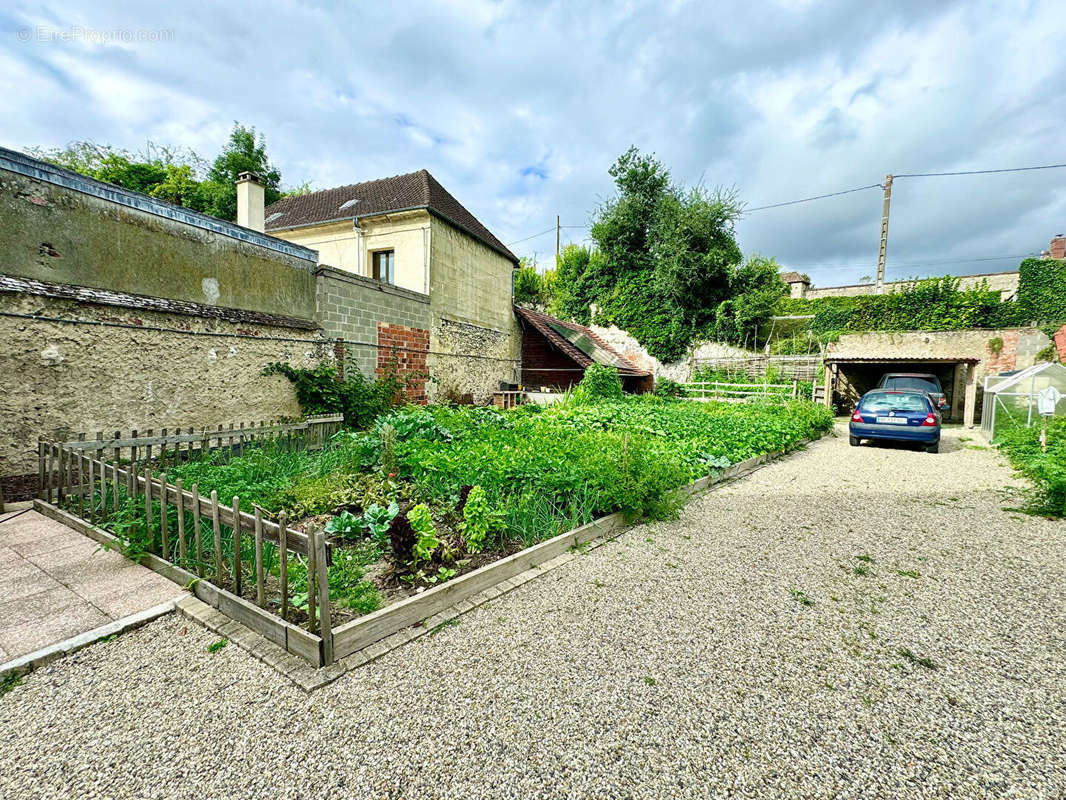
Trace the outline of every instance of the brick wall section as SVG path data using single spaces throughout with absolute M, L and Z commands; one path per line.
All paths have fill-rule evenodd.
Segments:
M 1066 325 L 1064 325 L 1054 333 L 1054 341 L 1057 351 L 1060 362 L 1066 362 Z
M 321 267 L 316 271 L 317 305 L 316 319 L 327 337 L 345 339 L 346 369 L 358 368 L 366 377 L 374 377 L 379 366 L 378 349 L 378 323 L 384 323 L 428 331 L 432 323 L 428 296 L 382 283 L 330 267 Z
M 407 382 L 406 395 L 411 403 L 423 405 L 427 403 L 426 388 L 428 374 L 427 365 L 430 337 L 429 330 L 379 322 L 377 326 L 377 340 L 378 346 L 376 375 L 381 376 L 389 365 L 395 361 L 398 376 Z
M 1017 330 L 1005 331 L 1000 337 L 1003 343 L 1002 349 L 997 354 L 992 351 L 991 347 L 987 347 L 987 356 L 984 364 L 985 374 L 995 375 L 1015 369 L 1017 362 L 1019 335 Z

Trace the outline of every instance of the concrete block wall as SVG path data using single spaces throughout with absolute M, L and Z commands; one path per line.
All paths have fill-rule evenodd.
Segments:
M 424 332 L 427 353 L 431 317 L 429 296 L 386 284 L 330 267 L 320 267 L 316 273 L 316 319 L 327 337 L 345 339 L 346 368 L 357 367 L 368 379 L 378 375 L 380 346 L 389 347 L 392 343 L 379 341 L 379 331 L 382 323 Z

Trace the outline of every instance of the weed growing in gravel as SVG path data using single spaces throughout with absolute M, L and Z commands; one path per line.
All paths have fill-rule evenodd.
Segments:
M 897 569 L 897 575 L 918 579 L 916 578 L 920 578 L 920 573 L 915 570 L 907 570 Z
M 900 647 L 897 651 L 898 654 L 906 659 L 910 662 L 934 671 L 939 669 L 939 665 L 932 659 L 926 656 L 918 656 L 913 651 L 906 647 Z
M 852 569 L 852 573 L 857 576 L 867 576 L 871 573 L 869 567 L 864 564 L 857 564 Z
M 207 648 L 208 652 L 212 653 L 216 653 L 220 651 L 227 646 L 228 640 L 224 638 L 210 644 Z
M 868 554 L 863 554 L 856 556 L 856 559 L 862 562 L 869 563 L 873 563 L 874 559 Z
M 649 676 L 645 676 L 644 681 L 647 685 L 652 686 L 658 684 L 655 678 Z
M 23 677 L 21 674 L 11 672 L 0 679 L 0 697 L 11 691 L 22 683 Z
M 797 602 L 806 607 L 811 607 L 815 605 L 815 601 L 802 591 L 794 588 L 790 588 L 789 591 L 791 597 Z
M 431 629 L 429 635 L 434 636 L 438 633 L 447 628 L 458 626 L 462 621 L 457 617 L 455 617 L 442 622 Z

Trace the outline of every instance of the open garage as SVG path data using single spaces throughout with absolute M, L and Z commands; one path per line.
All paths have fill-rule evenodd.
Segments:
M 910 373 L 931 374 L 937 376 L 947 398 L 948 406 L 945 421 L 961 421 L 968 426 L 974 425 L 977 394 L 976 367 L 980 359 L 973 357 L 939 358 L 934 357 L 868 356 L 853 356 L 828 354 L 825 359 L 825 396 L 827 405 L 836 405 L 840 410 L 850 413 L 864 393 L 876 387 L 882 376 L 888 373 Z

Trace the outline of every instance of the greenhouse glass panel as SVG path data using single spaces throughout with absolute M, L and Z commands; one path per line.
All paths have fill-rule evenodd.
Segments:
M 1032 366 L 999 375 L 986 377 L 984 384 L 984 395 L 981 425 L 983 434 L 994 443 L 1004 432 L 1019 427 L 1029 427 L 1042 424 L 1041 397 L 1052 412 L 1049 416 L 1066 416 L 1066 366 L 1056 362 L 1043 362 Z

